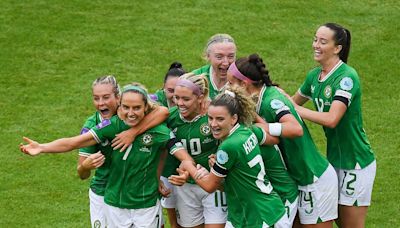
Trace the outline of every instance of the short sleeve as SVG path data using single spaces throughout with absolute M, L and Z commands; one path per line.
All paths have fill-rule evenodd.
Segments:
M 259 143 L 259 145 L 263 145 L 265 143 L 267 134 L 266 133 L 263 128 L 261 128 L 255 125 L 253 125 L 252 124 L 251 129 L 255 135 Z
M 359 82 L 357 77 L 352 76 L 354 75 L 351 75 L 343 77 L 335 84 L 334 88 L 335 92 L 333 100 L 337 100 L 343 102 L 346 106 L 350 106 L 352 100 L 360 88 Z
M 299 94 L 304 97 L 310 100 L 312 100 L 312 90 L 312 74 L 310 73 L 309 72 L 306 78 L 306 79 L 300 87 L 298 91 Z
M 110 119 L 105 119 L 97 125 L 95 127 L 91 128 L 89 132 L 90 132 L 97 143 L 102 143 L 107 141 L 107 138 L 113 138 L 117 132 L 115 130 Z
M 226 147 L 222 144 L 218 150 L 216 154 L 216 162 L 212 168 L 211 172 L 212 172 L 217 176 L 221 177 L 225 177 L 229 173 L 228 172 L 233 166 L 236 162 L 237 156 L 236 150 L 232 149 L 234 148 L 230 146 L 226 144 L 225 143 Z

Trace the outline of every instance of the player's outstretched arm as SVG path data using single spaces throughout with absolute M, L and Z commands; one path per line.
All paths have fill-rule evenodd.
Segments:
M 68 152 L 75 149 L 89 146 L 97 144 L 97 143 L 90 132 L 81 135 L 68 138 L 64 138 L 55 140 L 49 143 L 41 144 L 37 142 L 26 137 L 23 137 L 23 140 L 28 144 L 20 144 L 19 147 L 22 152 L 26 154 L 34 156 L 43 153 L 59 153 Z
M 157 106 L 153 111 L 146 115 L 142 121 L 136 126 L 135 127 L 117 134 L 115 138 L 112 141 L 112 146 L 115 150 L 120 148 L 121 153 L 123 151 L 130 146 L 138 134 L 139 135 L 152 128 L 160 124 L 166 120 L 168 118 L 169 112 L 167 108 L 162 106 Z

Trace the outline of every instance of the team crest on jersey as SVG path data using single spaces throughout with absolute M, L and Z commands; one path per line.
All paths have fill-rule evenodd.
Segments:
M 229 156 L 228 155 L 225 151 L 221 150 L 220 150 L 216 152 L 217 161 L 218 163 L 223 165 L 224 164 L 229 160 Z
M 276 110 L 281 108 L 285 105 L 284 104 L 281 100 L 273 99 L 270 104 L 272 109 L 276 109 Z
M 329 85 L 325 87 L 324 91 L 324 95 L 326 98 L 330 98 L 332 94 L 332 89 L 330 85 Z
M 106 141 L 101 142 L 101 146 L 105 147 L 106 146 L 110 144 L 109 140 L 107 139 L 104 140 Z
M 349 77 L 345 77 L 340 81 L 340 85 L 341 89 L 345 90 L 347 91 L 352 89 L 353 87 L 353 80 Z
M 147 146 L 152 144 L 153 140 L 153 136 L 150 134 L 144 134 L 142 139 L 142 143 Z
M 200 132 L 201 134 L 206 136 L 211 134 L 211 130 L 209 125 L 207 124 L 209 123 L 203 123 L 200 127 Z

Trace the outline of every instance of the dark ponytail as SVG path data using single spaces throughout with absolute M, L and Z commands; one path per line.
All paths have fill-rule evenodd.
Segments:
M 170 66 L 170 67 L 164 78 L 164 84 L 168 78 L 169 77 L 178 77 L 186 73 L 186 72 L 183 68 L 182 64 L 179 62 L 173 62 Z
M 273 83 L 271 79 L 270 80 L 269 72 L 266 66 L 261 57 L 257 54 L 252 54 L 247 57 L 245 57 L 238 59 L 235 63 L 239 71 L 244 75 L 253 81 L 256 86 L 265 84 L 267 86 L 278 86 L 277 84 Z
M 341 51 L 339 53 L 339 57 L 343 62 L 347 63 L 351 45 L 351 35 L 349 30 L 336 23 L 327 23 L 323 25 L 323 26 L 327 27 L 332 30 L 334 31 L 334 40 L 336 45 L 341 45 L 342 47 Z

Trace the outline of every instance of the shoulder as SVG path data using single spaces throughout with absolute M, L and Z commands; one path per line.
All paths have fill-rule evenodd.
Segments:
M 204 73 L 208 74 L 209 72 L 209 70 L 211 66 L 212 65 L 208 64 L 206 65 L 205 65 L 199 68 L 192 71 L 193 73 L 197 75 L 200 74 Z
M 94 113 L 94 114 L 87 118 L 83 126 L 83 128 L 89 128 L 89 129 L 95 126 L 102 121 L 100 120 L 99 116 L 101 115 L 97 112 Z
M 177 107 L 175 106 L 169 109 L 169 115 L 167 121 L 168 126 L 176 122 L 179 117 L 179 111 Z

